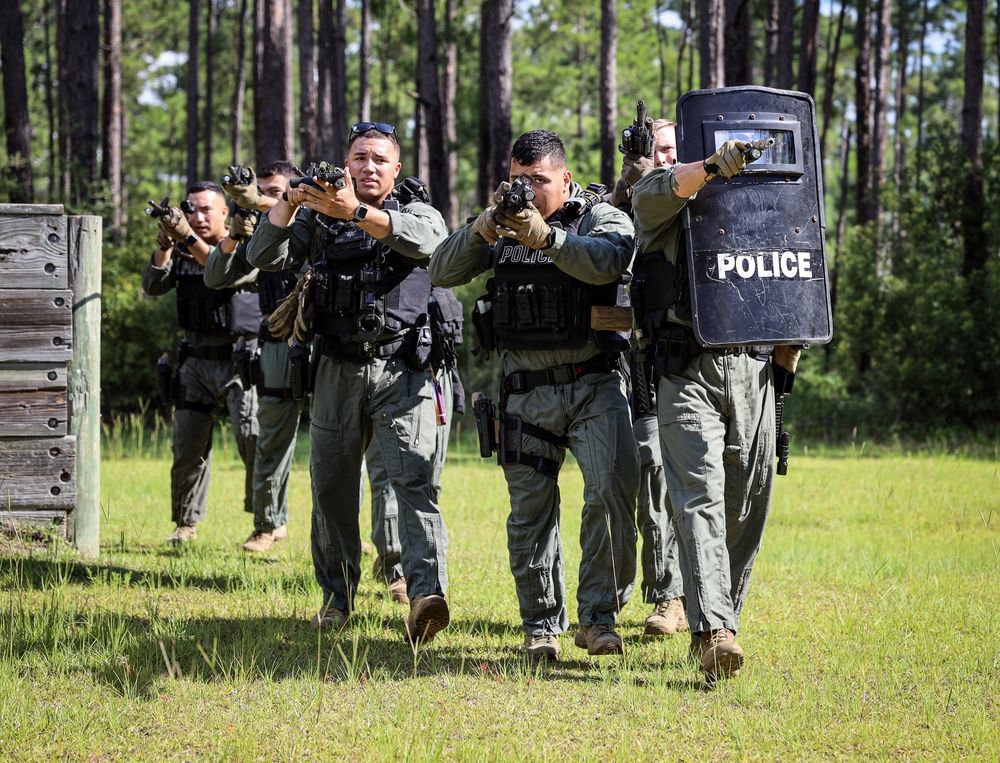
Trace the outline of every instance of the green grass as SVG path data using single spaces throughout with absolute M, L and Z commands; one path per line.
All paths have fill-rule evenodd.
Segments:
M 415 655 L 401 638 L 405 607 L 390 602 L 371 578 L 368 558 L 354 616 L 341 637 L 320 636 L 307 626 L 320 602 L 309 555 L 308 466 L 303 442 L 292 478 L 290 538 L 265 559 L 248 558 L 239 547 L 253 526 L 242 510 L 242 474 L 233 447 L 216 452 L 208 513 L 195 545 L 178 551 L 169 549 L 169 450 L 158 435 L 140 442 L 118 432 L 121 448 L 108 447 L 102 473 L 102 555 L 98 563 L 82 563 L 66 545 L 27 544 L 29 550 L 0 557 L 0 758 L 18 760 L 682 760 L 997 760 L 1000 755 L 1000 465 L 997 460 L 852 449 L 792 457 L 789 475 L 778 479 L 775 500 L 739 637 L 749 659 L 739 678 L 706 692 L 700 674 L 685 664 L 687 635 L 651 641 L 640 636 L 649 607 L 635 598 L 623 611 L 624 657 L 591 658 L 572 644 L 573 631 L 561 637 L 562 661 L 538 666 L 521 657 L 519 618 L 505 547 L 506 493 L 499 467 L 479 460 L 470 445 L 455 449 L 445 470 L 443 503 L 450 534 L 451 626 Z M 569 598 L 575 601 L 581 478 L 569 463 L 562 476 Z

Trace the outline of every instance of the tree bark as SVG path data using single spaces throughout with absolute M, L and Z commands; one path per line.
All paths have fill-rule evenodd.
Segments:
M 333 161 L 332 154 L 333 145 L 332 138 L 333 112 L 333 63 L 335 42 L 333 0 L 319 0 L 318 49 L 317 63 L 318 67 L 317 116 L 317 140 L 318 158 L 325 161 Z
M 67 154 L 68 164 L 65 169 L 69 176 L 69 199 L 71 203 L 80 204 L 90 200 L 98 175 L 97 151 L 99 142 L 99 115 L 100 10 L 98 0 L 74 0 L 65 4 L 63 41 L 73 41 L 60 47 L 63 64 L 59 78 L 60 90 L 63 94 L 68 133 Z
M 512 143 L 511 110 L 512 80 L 510 33 L 510 20 L 512 12 L 512 0 L 484 0 L 482 7 L 480 45 L 479 140 L 479 165 L 477 197 L 484 204 L 498 184 L 509 177 L 509 154 Z
M 444 107 L 444 127 L 446 146 L 447 171 L 450 180 L 448 185 L 449 203 L 449 215 L 444 218 L 450 230 L 457 230 L 459 226 L 459 216 L 457 198 L 455 191 L 455 180 L 458 175 L 458 157 L 457 153 L 458 139 L 455 105 L 457 98 L 457 74 L 458 68 L 456 22 L 456 0 L 446 0 L 445 5 L 445 48 L 444 87 L 445 100 Z
M 799 51 L 798 90 L 814 96 L 817 76 L 817 52 L 819 37 L 819 0 L 804 0 Z
M 421 121 L 426 141 L 429 173 L 427 177 L 433 205 L 447 220 L 451 215 L 451 180 L 449 176 L 446 155 L 444 119 L 440 93 L 439 66 L 437 51 L 437 30 L 434 12 L 435 0 L 416 0 L 418 35 L 417 86 L 417 100 L 422 117 Z
M 200 14 L 200 0 L 189 0 L 188 58 L 187 67 L 187 155 L 186 176 L 188 185 L 196 182 L 198 170 L 198 119 L 199 85 Z
M 961 216 L 964 242 L 962 273 L 970 282 L 971 295 L 975 296 L 981 293 L 981 272 L 985 267 L 990 249 L 987 244 L 984 225 L 985 211 L 982 120 L 984 113 L 983 101 L 986 49 L 986 0 L 968 0 L 966 23 L 965 76 L 965 90 L 962 109 L 961 143 L 968 165 Z
M 776 75 L 777 69 L 778 47 L 779 13 L 778 0 L 767 0 L 765 7 L 764 29 L 765 33 L 765 59 L 763 80 L 766 87 L 777 87 Z
M 916 169 L 915 187 L 919 193 L 921 186 L 921 179 L 923 147 L 924 101 L 924 69 L 925 51 L 928 22 L 928 0 L 922 0 L 922 7 L 918 63 L 918 79 L 917 114 Z
M 699 0 L 700 17 L 699 30 L 700 74 L 700 85 L 701 89 L 720 87 L 724 85 L 725 79 L 724 53 L 725 39 L 725 19 L 724 0 Z
M 257 0 L 264 8 L 260 33 L 262 56 L 258 63 L 260 70 L 259 86 L 255 90 L 255 160 L 259 166 L 278 160 L 287 160 L 294 155 L 294 107 L 292 77 L 292 32 L 293 20 L 290 0 Z
M 102 178 L 108 185 L 111 204 L 111 233 L 118 242 L 124 238 L 124 207 L 122 201 L 123 173 L 122 168 L 123 122 L 121 51 L 122 45 L 122 0 L 105 0 L 104 11 L 105 24 L 104 95 L 103 107 Z
M 857 178 L 855 200 L 857 224 L 863 226 L 872 221 L 872 207 L 871 203 L 873 176 L 872 153 L 872 124 L 873 108 L 870 85 L 872 74 L 871 49 L 872 15 L 871 0 L 858 0 L 857 7 L 858 15 L 855 32 L 856 59 L 855 72 L 857 138 L 856 139 L 856 166 Z
M 748 0 L 725 0 L 724 60 L 726 85 L 731 86 L 751 83 L 754 78 L 750 58 L 750 50 L 752 49 L 750 7 Z
M 359 121 L 370 121 L 371 107 L 371 90 L 370 86 L 371 72 L 371 0 L 361 0 L 361 21 L 359 59 Z
M 775 82 L 775 86 L 781 89 L 792 89 L 794 81 L 793 73 L 794 55 L 795 7 L 794 0 L 778 0 L 778 19 Z
M 242 145 L 242 132 L 244 120 L 244 113 L 246 85 L 246 43 L 247 9 L 248 0 L 240 0 L 238 16 L 237 62 L 232 132 L 232 159 L 234 163 L 241 163 Z
M 30 139 L 31 135 L 25 69 L 23 17 L 20 0 L 0 1 L 0 68 L 3 74 L 4 122 L 7 151 L 10 158 L 10 167 L 16 182 L 10 193 L 10 201 L 14 203 L 33 203 L 33 181 Z
M 824 74 L 824 93 L 822 105 L 822 122 L 820 138 L 820 148 L 825 154 L 827 129 L 831 120 L 837 68 L 847 6 L 847 0 L 841 0 L 836 32 L 832 49 L 832 53 L 828 54 Z
M 202 179 L 211 179 L 213 175 L 213 129 L 215 122 L 214 92 L 215 86 L 214 76 L 215 64 L 215 39 L 217 15 L 213 0 L 206 0 L 206 56 L 205 97 L 203 117 L 204 142 L 203 149 L 203 168 Z
M 347 110 L 346 101 L 347 79 L 346 51 L 347 43 L 347 15 L 346 0 L 336 0 L 333 77 L 332 81 L 333 111 L 333 119 L 331 132 L 333 144 L 331 161 L 340 164 L 346 156 L 347 132 Z
M 617 51 L 616 24 L 617 0 L 601 0 L 601 41 L 600 64 L 599 109 L 600 181 L 609 188 L 614 187 L 618 154 L 616 150 L 617 124 L 617 69 L 616 65 Z
M 317 103 L 317 87 L 315 75 L 314 17 L 314 0 L 297 0 L 297 41 L 299 60 L 299 123 L 298 127 L 299 145 L 305 167 L 309 162 L 318 160 L 317 149 L 316 115 Z
M 905 143 L 903 139 L 908 105 L 906 94 L 908 83 L 909 14 L 906 0 L 899 0 L 898 6 L 897 27 L 898 46 L 897 51 L 897 67 L 895 87 L 895 114 L 893 140 L 893 185 L 898 195 L 905 175 Z
M 880 220 L 882 211 L 881 188 L 887 169 L 888 124 L 887 120 L 890 78 L 889 73 L 891 22 L 891 0 L 878 0 L 878 16 L 875 41 L 877 46 L 875 50 L 872 134 L 872 187 L 870 220 Z M 881 275 L 883 271 L 883 263 L 880 255 L 877 272 Z

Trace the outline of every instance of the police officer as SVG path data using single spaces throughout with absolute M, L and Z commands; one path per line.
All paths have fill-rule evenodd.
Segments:
M 640 453 L 641 474 L 637 508 L 637 520 L 643 540 L 641 558 L 643 599 L 648 604 L 653 604 L 653 612 L 645 619 L 645 635 L 670 635 L 688 630 L 683 601 L 683 580 L 679 553 L 664 474 L 657 422 L 655 387 L 649 355 L 649 337 L 641 330 L 645 305 L 646 270 L 640 257 L 633 263 L 632 300 L 638 327 L 638 345 L 632 354 L 632 399 L 633 430 Z M 615 206 L 631 211 L 632 186 L 654 167 L 670 167 L 677 162 L 675 123 L 667 119 L 658 119 L 651 124 L 652 156 L 628 152 L 624 155 L 621 176 L 612 195 Z
M 252 553 L 266 553 L 277 542 L 287 538 L 288 504 L 288 483 L 302 405 L 292 394 L 288 343 L 273 336 L 263 324 L 260 329 L 258 351 L 244 373 L 253 377 L 257 394 L 257 414 L 258 430 L 252 491 L 254 529 L 242 547 Z M 205 284 L 216 289 L 238 287 L 252 283 L 257 291 L 259 309 L 266 319 L 293 288 L 298 278 L 298 267 L 275 272 L 261 271 L 251 267 L 246 259 L 246 243 L 253 231 L 255 215 L 237 213 L 231 220 L 229 236 L 212 250 L 205 265 Z M 245 178 L 233 167 L 224 186 L 240 210 L 263 212 L 275 205 L 285 190 L 289 179 L 295 174 L 289 161 L 279 161 L 261 168 L 256 175 L 248 167 Z
M 249 245 L 249 263 L 262 269 L 281 269 L 307 258 L 313 265 L 314 384 L 311 405 L 312 549 L 315 573 L 325 598 L 313 626 L 341 628 L 352 610 L 360 572 L 361 539 L 358 519 L 362 457 L 373 437 L 378 440 L 400 509 L 401 555 L 411 603 L 405 630 L 411 641 L 428 640 L 448 624 L 446 553 L 448 537 L 433 485 L 433 455 L 436 425 L 429 363 L 430 341 L 427 312 L 430 284 L 424 265 L 446 233 L 445 221 L 431 205 L 410 196 L 401 203 L 393 194 L 400 153 L 394 127 L 384 123 L 363 122 L 352 127 L 343 177 L 316 177 L 292 190 L 262 219 Z
M 176 288 L 179 325 L 186 332 L 179 349 L 179 368 L 175 382 L 175 406 L 172 423 L 173 437 L 173 464 L 171 472 L 172 518 L 176 527 L 167 542 L 176 545 L 196 539 L 196 524 L 204 519 L 210 474 L 213 425 L 218 414 L 228 408 L 240 456 L 246 467 L 244 509 L 252 512 L 252 486 L 255 443 L 257 435 L 254 390 L 243 386 L 233 362 L 233 343 L 242 338 L 251 349 L 255 344 L 260 318 L 256 295 L 240 289 L 211 290 L 203 282 L 204 266 L 211 249 L 227 236 L 227 206 L 222 187 L 204 180 L 188 187 L 187 200 L 193 209 L 185 216 L 176 207 L 160 218 L 155 252 L 142 271 L 142 286 L 147 295 L 158 296 Z
M 750 144 L 729 139 L 708 159 L 653 169 L 635 184 L 632 200 L 640 256 L 647 267 L 647 302 L 644 327 L 652 341 L 654 365 L 660 376 L 658 388 L 658 421 L 665 471 L 676 527 L 692 582 L 686 585 L 689 627 L 698 638 L 701 667 L 709 682 L 737 674 L 745 658 L 737 639 L 739 619 L 770 506 L 774 472 L 774 401 L 772 372 L 765 353 L 742 347 L 701 348 L 692 335 L 691 303 L 686 284 L 686 254 L 680 214 L 685 205 L 707 183 L 719 176 L 708 171 L 717 167 L 720 175 L 730 179 L 747 166 L 743 154 Z
M 428 310 L 433 342 L 430 363 L 433 373 L 432 383 L 434 387 L 437 424 L 433 474 L 436 499 L 440 500 L 442 470 L 446 459 L 453 413 L 464 413 L 465 392 L 458 371 L 458 357 L 457 348 L 462 342 L 463 307 L 450 288 L 432 287 Z M 405 578 L 402 571 L 400 541 L 398 522 L 398 506 L 377 440 L 373 440 L 366 453 L 365 461 L 371 485 L 371 506 L 372 540 L 377 556 L 373 565 L 373 574 L 386 584 L 390 598 L 401 603 L 408 603 Z
M 552 132 L 537 130 L 523 134 L 512 146 L 510 170 L 511 181 L 525 173 L 533 180 L 534 202 L 517 214 L 491 205 L 470 225 L 453 234 L 438 249 L 430 265 L 432 283 L 446 287 L 466 283 L 484 271 L 492 270 L 492 315 L 487 319 L 502 357 L 501 403 L 501 459 L 512 505 L 507 525 L 511 569 L 515 580 L 528 655 L 555 660 L 559 651 L 558 635 L 568 629 L 559 520 L 561 508 L 557 477 L 568 447 L 580 465 L 585 480 L 577 611 L 580 625 L 574 643 L 594 655 L 622 653 L 622 642 L 614 627 L 618 610 L 628 601 L 635 576 L 635 508 L 639 463 L 618 361 L 628 342 L 614 330 L 595 332 L 594 316 L 624 316 L 624 324 L 600 324 L 629 332 L 632 311 L 616 307 L 624 289 L 619 282 L 629 266 L 634 248 L 630 218 L 572 182 L 561 138 Z M 490 338 L 480 335 L 481 345 L 491 350 Z

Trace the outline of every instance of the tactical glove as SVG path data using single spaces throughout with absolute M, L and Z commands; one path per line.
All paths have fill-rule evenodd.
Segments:
M 160 232 L 174 241 L 183 243 L 191 239 L 195 234 L 186 217 L 178 207 L 169 207 L 167 213 L 160 217 L 158 237 Z
M 620 209 L 631 203 L 632 187 L 622 178 L 620 178 L 613 189 L 611 199 L 613 206 Z
M 622 179 L 630 186 L 634 186 L 636 182 L 648 173 L 653 167 L 653 163 L 652 158 L 643 156 L 637 154 L 627 153 L 623 159 L 621 175 Z
M 499 240 L 499 236 L 496 231 L 496 225 L 494 222 L 496 207 L 492 205 L 486 208 L 475 220 L 472 227 L 474 232 L 492 246 Z
M 255 227 L 255 219 L 253 215 L 243 215 L 238 213 L 233 215 L 230 221 L 229 237 L 235 240 L 249 239 L 253 234 Z
M 224 182 L 223 187 L 238 207 L 249 210 L 258 210 L 262 197 L 258 185 L 256 176 L 251 167 L 241 168 L 243 167 L 229 166 L 229 177 L 233 179 L 240 179 L 242 174 L 248 180 L 247 184 L 231 182 Z
M 730 140 L 724 143 L 713 155 L 704 161 L 704 169 L 707 175 L 720 175 L 730 179 L 746 168 L 747 163 L 743 153 L 752 147 L 748 141 Z
M 519 241 L 532 249 L 542 249 L 548 245 L 548 238 L 552 229 L 544 220 L 536 207 L 529 203 L 527 207 L 518 213 L 511 214 L 499 208 L 496 213 L 496 224 L 509 230 L 504 234 Z
M 168 250 L 174 245 L 174 241 L 166 234 L 160 225 L 158 225 L 156 239 L 158 248 L 164 250 Z

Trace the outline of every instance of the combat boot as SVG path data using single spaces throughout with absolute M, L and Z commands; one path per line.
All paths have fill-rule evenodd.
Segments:
M 405 577 L 400 577 L 387 582 L 388 591 L 391 599 L 395 602 L 406 604 L 410 601 L 408 596 L 407 585 Z
M 410 604 L 410 612 L 406 622 L 406 636 L 411 643 L 420 642 L 428 642 L 441 630 L 448 626 L 450 619 L 450 615 L 448 605 L 444 597 L 439 595 L 422 595 L 414 598 Z
M 737 676 L 744 661 L 744 654 L 742 649 L 735 640 L 735 633 L 727 629 L 720 629 L 701 633 L 701 668 L 709 683 L 713 683 L 718 680 Z
M 587 649 L 589 655 L 623 654 L 623 643 L 621 638 L 615 631 L 613 625 L 599 623 L 589 626 L 580 625 L 574 641 L 576 647 Z
M 288 535 L 286 524 L 282 526 L 271 530 L 255 530 L 243 545 L 243 549 L 252 553 L 264 553 L 270 550 L 276 541 L 287 539 Z
M 178 525 L 172 534 L 167 539 L 168 544 L 176 546 L 182 545 L 194 540 L 196 537 L 196 525 Z
M 322 630 L 331 629 L 329 630 L 340 631 L 345 626 L 348 618 L 348 614 L 342 610 L 328 605 L 323 605 L 319 611 L 314 617 L 311 622 L 312 627 L 316 629 Z
M 553 661 L 557 660 L 560 649 L 557 636 L 549 634 L 526 634 L 524 644 L 525 651 L 529 657 Z
M 646 618 L 644 635 L 670 635 L 688 630 L 688 626 L 682 602 L 680 598 L 657 602 L 651 615 Z

